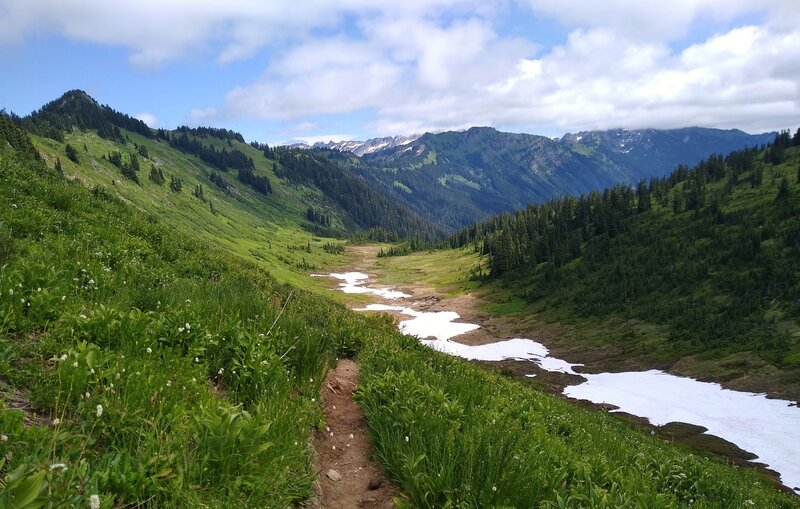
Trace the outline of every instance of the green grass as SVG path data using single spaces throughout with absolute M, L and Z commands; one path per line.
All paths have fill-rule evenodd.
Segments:
M 308 273 L 330 266 L 343 265 L 349 258 L 328 253 L 321 248 L 326 243 L 344 243 L 340 240 L 318 237 L 306 230 L 305 212 L 308 206 L 332 216 L 334 226 L 344 231 L 353 226 L 343 211 L 316 189 L 286 183 L 272 174 L 273 161 L 265 159 L 261 152 L 245 144 L 234 142 L 235 147 L 250 156 L 256 164 L 256 173 L 269 176 L 273 187 L 272 195 L 264 196 L 237 181 L 235 172 L 218 172 L 235 191 L 226 195 L 205 176 L 214 170 L 195 157 L 172 148 L 166 142 L 148 139 L 129 132 L 130 143 L 126 146 L 99 137 L 92 131 L 74 131 L 66 134 L 64 144 L 45 138 L 32 138 L 49 166 L 53 167 L 58 156 L 68 177 L 79 179 L 88 187 L 100 187 L 146 213 L 156 215 L 166 224 L 230 253 L 269 268 L 275 278 L 301 286 L 321 287 L 319 281 L 307 277 Z M 149 158 L 140 157 L 140 186 L 124 178 L 116 167 L 102 157 L 109 152 L 119 150 L 125 155 L 135 152 L 134 143 L 148 148 Z M 167 179 L 166 185 L 159 186 L 148 180 L 148 171 L 153 164 L 161 168 Z M 81 164 L 76 164 L 66 158 L 64 148 L 66 142 L 77 148 Z M 170 192 L 168 181 L 173 175 L 183 180 L 182 193 Z M 224 148 L 226 143 L 210 136 L 202 142 Z M 201 184 L 206 203 L 195 197 L 192 190 Z M 210 212 L 211 202 L 217 211 L 216 216 Z
M 117 194 L 99 188 L 91 191 L 40 164 L 17 156 L 0 142 L 0 424 L 0 507 L 72 507 L 88 507 L 91 495 L 98 495 L 102 507 L 288 507 L 309 499 L 315 477 L 309 442 L 312 429 L 322 423 L 319 396 L 321 381 L 333 357 L 354 354 L 371 330 L 370 318 L 357 315 L 325 298 L 275 282 L 261 267 L 198 235 L 189 221 L 170 224 L 139 204 L 123 203 Z M 176 206 L 186 205 L 186 197 L 178 197 Z
M 370 342 L 361 353 L 361 386 L 357 397 L 365 410 L 377 454 L 389 472 L 399 482 L 408 498 L 401 507 L 430 508 L 450 507 L 625 508 L 719 508 L 748 507 L 781 508 L 800 507 L 800 499 L 777 491 L 754 469 L 737 469 L 689 452 L 669 442 L 643 434 L 614 416 L 585 409 L 533 389 L 524 381 L 508 379 L 467 362 L 428 350 L 411 337 L 385 334 L 381 342 Z

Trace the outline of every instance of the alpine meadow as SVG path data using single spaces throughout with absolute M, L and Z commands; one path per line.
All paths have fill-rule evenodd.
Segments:
M 161 2 L 0 0 L 0 63 L 7 72 L 0 84 L 0 509 L 73 508 L 533 509 L 568 508 L 800 509 L 800 65 L 800 8 L 791 0 L 754 4 L 691 0 L 666 7 L 635 2 L 423 0 L 398 4 L 365 2 Z

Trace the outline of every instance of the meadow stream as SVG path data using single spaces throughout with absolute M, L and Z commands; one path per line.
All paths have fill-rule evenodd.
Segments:
M 672 422 L 687 423 L 707 428 L 707 433 L 724 439 L 757 456 L 756 460 L 779 474 L 782 483 L 800 493 L 800 409 L 792 402 L 768 398 L 764 395 L 725 389 L 721 385 L 677 376 L 658 370 L 591 374 L 579 371 L 582 365 L 549 356 L 549 350 L 542 344 L 526 338 L 503 339 L 493 343 L 472 346 L 456 342 L 451 339 L 481 327 L 477 324 L 458 322 L 459 315 L 451 311 L 426 312 L 412 309 L 417 303 L 409 301 L 408 305 L 386 304 L 370 304 L 355 311 L 391 311 L 409 317 L 398 324 L 401 332 L 418 337 L 422 343 L 438 351 L 471 360 L 489 361 L 518 360 L 532 362 L 542 369 L 577 375 L 586 381 L 565 387 L 563 394 L 568 397 L 616 407 L 613 411 L 622 412 L 645 418 L 654 426 L 662 426 Z M 372 294 L 394 302 L 413 297 L 395 289 L 366 286 L 369 275 L 357 272 L 327 275 L 340 281 L 339 290 L 348 293 Z

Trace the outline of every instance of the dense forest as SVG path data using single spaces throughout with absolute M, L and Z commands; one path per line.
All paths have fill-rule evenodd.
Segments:
M 618 186 L 581 196 L 560 198 L 466 228 L 451 238 L 451 246 L 471 245 L 486 255 L 491 274 L 531 302 L 543 302 L 552 307 L 565 306 L 578 317 L 602 317 L 616 314 L 668 325 L 673 346 L 685 352 L 719 348 L 756 349 L 779 363 L 800 364 L 782 320 L 796 321 L 800 315 L 800 193 L 800 130 L 792 136 L 785 130 L 767 148 L 735 151 L 727 156 L 713 155 L 691 169 L 680 166 L 668 176 L 640 182 L 635 187 Z
M 320 189 L 351 215 L 357 224 L 370 232 L 370 237 L 374 240 L 388 241 L 411 237 L 416 237 L 430 241 L 441 238 L 442 234 L 440 229 L 407 208 L 372 189 L 361 179 L 317 151 L 312 151 L 279 147 L 272 150 L 278 163 L 275 170 L 277 176 L 299 184 L 311 185 Z
M 118 142 L 125 143 L 125 138 L 121 130 L 127 130 L 149 138 L 154 137 L 153 133 L 145 123 L 126 114 L 118 112 L 106 105 L 100 105 L 83 91 L 79 90 L 73 90 L 66 93 L 61 97 L 44 105 L 41 109 L 24 118 L 19 120 L 30 132 L 63 142 L 63 132 L 74 128 L 83 129 L 95 129 L 100 137 Z

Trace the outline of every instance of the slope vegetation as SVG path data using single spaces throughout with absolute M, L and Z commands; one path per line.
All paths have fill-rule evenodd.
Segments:
M 587 325 L 611 322 L 626 324 L 603 340 L 624 345 L 624 349 L 671 361 L 692 354 L 731 361 L 727 376 L 734 378 L 745 376 L 749 368 L 767 363 L 781 370 L 773 382 L 776 386 L 795 387 L 790 396 L 797 398 L 800 379 L 800 345 L 798 341 L 800 278 L 796 261 L 800 258 L 800 132 L 792 138 L 784 131 L 767 150 L 745 150 L 709 158 L 692 169 L 680 167 L 668 177 L 640 184 L 637 188 L 615 187 L 581 196 L 558 199 L 473 226 L 453 238 L 453 245 L 471 245 L 487 255 L 491 274 L 529 304 L 528 312 L 543 312 Z M 663 327 L 661 333 L 640 324 L 649 323 Z
M 427 134 L 406 145 L 365 155 L 365 164 L 357 168 L 358 173 L 411 206 L 427 217 L 449 228 L 458 228 L 496 213 L 513 210 L 562 195 L 586 193 L 619 183 L 631 183 L 668 173 L 678 164 L 694 164 L 713 153 L 727 153 L 735 149 L 768 143 L 775 134 L 753 136 L 739 131 L 692 128 L 667 131 L 610 131 L 581 133 L 556 140 L 540 136 L 499 132 L 491 128 L 475 127 L 466 131 Z

